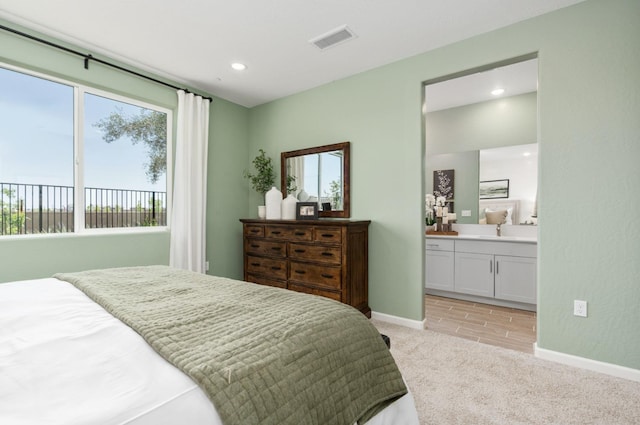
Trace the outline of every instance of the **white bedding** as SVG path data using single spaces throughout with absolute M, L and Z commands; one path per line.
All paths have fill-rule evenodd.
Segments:
M 70 284 L 51 278 L 0 284 L 0 424 L 23 425 L 122 425 L 167 425 L 171 424 L 208 425 L 222 425 L 215 408 L 199 387 L 188 377 L 153 351 L 139 335 L 111 315 Z M 372 425 L 411 425 L 419 423 L 412 397 L 409 393 L 385 409 L 368 423 Z

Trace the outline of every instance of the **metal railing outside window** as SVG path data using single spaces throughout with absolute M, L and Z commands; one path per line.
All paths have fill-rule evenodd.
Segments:
M 53 185 L 9 183 L 0 182 L 0 236 L 43 233 L 61 233 L 74 232 L 74 188 L 70 186 L 59 186 Z M 119 228 L 149 226 L 166 226 L 167 219 L 166 202 L 166 192 L 101 188 L 84 188 L 85 200 L 85 228 Z

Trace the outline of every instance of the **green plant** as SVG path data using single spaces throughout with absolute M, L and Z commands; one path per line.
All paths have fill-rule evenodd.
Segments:
M 264 149 L 259 149 L 259 155 L 254 158 L 253 163 L 255 169 L 255 173 L 249 173 L 246 169 L 244 172 L 244 177 L 249 179 L 254 189 L 258 192 L 263 195 L 274 185 L 275 179 L 275 174 L 271 158 L 266 156 Z
M 294 194 L 297 190 L 297 185 L 295 184 L 296 178 L 296 177 L 290 174 L 288 174 L 286 178 L 287 190 L 287 194 Z
M 338 210 L 342 209 L 342 189 L 339 181 L 334 180 L 330 182 L 329 193 L 325 191 L 325 195 L 328 195 L 333 210 Z
M 0 193 L 0 206 L 2 227 L 0 230 L 0 235 L 4 235 L 21 234 L 25 232 L 25 228 L 24 228 L 27 218 L 22 206 L 24 201 L 17 198 L 15 190 L 3 189 L 2 193 Z

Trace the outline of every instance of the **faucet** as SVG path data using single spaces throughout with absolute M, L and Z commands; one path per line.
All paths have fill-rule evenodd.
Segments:
M 501 235 L 501 223 L 498 223 L 496 226 L 496 233 L 499 238 Z

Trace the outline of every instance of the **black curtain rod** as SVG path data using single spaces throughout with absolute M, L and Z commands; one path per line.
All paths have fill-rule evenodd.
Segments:
M 95 57 L 90 54 L 86 54 L 66 47 L 31 35 L 2 25 L 0 25 L 0 29 L 4 30 L 29 39 L 64 51 L 84 58 L 84 68 L 88 70 L 90 61 L 94 61 L 113 68 L 139 77 L 177 90 L 183 90 L 187 93 L 191 93 L 189 89 L 179 87 L 154 78 L 106 61 Z M 214 100 L 210 97 L 202 96 L 201 97 L 211 102 Z

